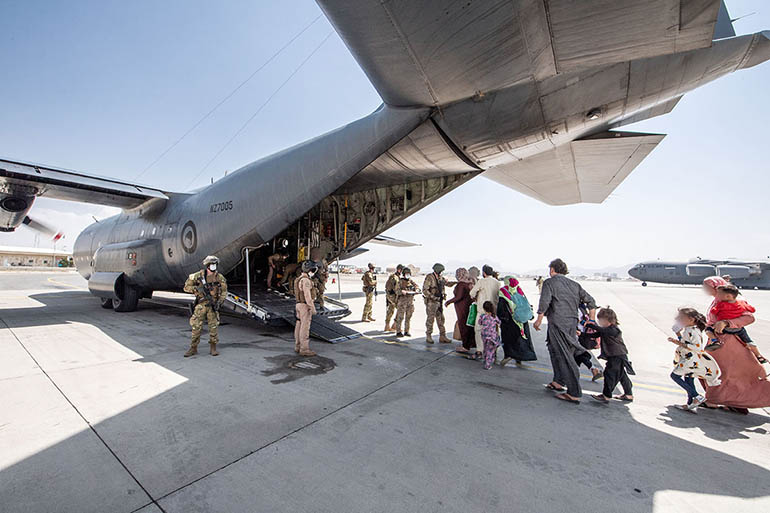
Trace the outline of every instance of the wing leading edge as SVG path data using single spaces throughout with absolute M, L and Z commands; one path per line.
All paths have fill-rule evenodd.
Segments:
M 161 190 L 106 178 L 29 163 L 0 159 L 0 187 L 5 193 L 13 195 L 43 197 L 104 205 L 127 209 L 136 207 L 151 199 L 167 200 L 168 196 Z

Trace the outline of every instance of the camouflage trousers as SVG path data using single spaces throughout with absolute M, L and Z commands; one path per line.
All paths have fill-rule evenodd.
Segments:
M 199 343 L 204 322 L 208 322 L 209 328 L 209 344 L 218 344 L 219 314 L 212 309 L 208 304 L 199 304 L 195 306 L 193 314 L 190 319 L 190 325 L 192 329 L 192 336 L 191 345 L 196 348 Z
M 426 336 L 431 336 L 434 322 L 437 324 L 440 336 L 445 336 L 446 331 L 445 329 L 444 314 L 441 301 L 429 301 L 425 300 L 426 312 Z
M 362 320 L 372 319 L 372 307 L 374 292 L 365 292 L 365 296 L 366 298 L 364 307 L 363 311 Z
M 396 295 L 386 295 L 386 317 L 385 322 L 386 326 L 390 326 L 391 321 L 396 310 Z
M 410 332 L 410 324 L 414 309 L 414 300 L 412 296 L 404 296 L 398 299 L 396 306 L 397 309 L 395 321 L 395 327 L 397 332 L 406 333 Z M 404 329 L 402 331 L 402 321 L 404 325 Z

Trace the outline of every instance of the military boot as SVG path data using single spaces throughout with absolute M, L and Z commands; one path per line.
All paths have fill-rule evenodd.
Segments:
M 214 343 L 210 343 L 210 355 L 213 356 L 218 356 L 219 354 L 216 348 L 216 344 Z
M 426 337 L 426 343 L 430 344 L 434 344 L 434 340 L 433 340 L 431 335 L 429 334 L 427 334 Z
M 190 347 L 184 355 L 184 357 L 189 357 L 197 354 L 197 344 L 194 344 L 190 346 Z
M 447 337 L 445 333 L 441 333 L 439 339 L 439 343 L 448 344 L 446 343 L 451 343 L 451 340 Z

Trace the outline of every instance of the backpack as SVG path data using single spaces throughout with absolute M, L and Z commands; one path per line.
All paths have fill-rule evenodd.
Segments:
M 513 320 L 522 324 L 530 321 L 533 317 L 533 312 L 531 306 L 526 297 L 520 294 L 513 294 L 512 299 L 515 305 L 515 310 L 513 313 Z

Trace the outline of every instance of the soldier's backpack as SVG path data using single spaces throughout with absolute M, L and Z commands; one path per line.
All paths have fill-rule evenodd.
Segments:
M 533 311 L 530 304 L 525 296 L 517 293 L 512 295 L 512 299 L 515 305 L 515 309 L 513 313 L 513 320 L 522 324 L 530 321 L 533 317 Z

